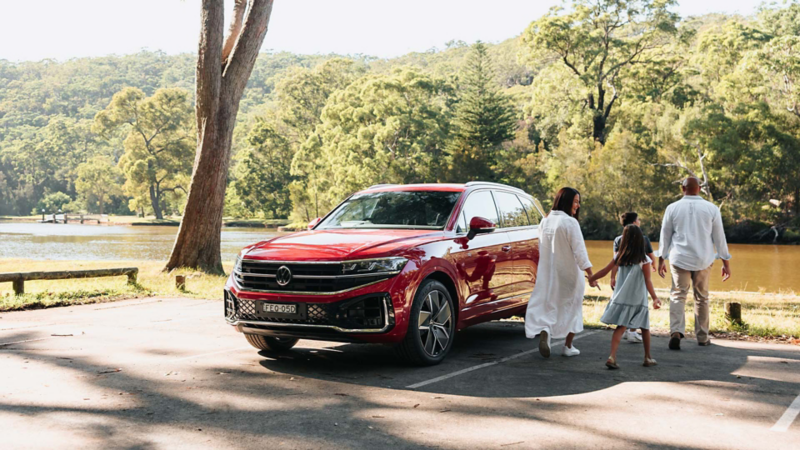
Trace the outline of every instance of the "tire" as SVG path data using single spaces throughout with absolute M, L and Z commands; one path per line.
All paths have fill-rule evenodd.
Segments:
M 426 280 L 420 287 L 415 296 L 410 315 L 408 329 L 403 341 L 396 346 L 396 351 L 401 358 L 412 364 L 420 366 L 429 366 L 438 364 L 442 362 L 452 347 L 455 337 L 455 321 L 456 317 L 453 300 L 445 286 L 436 280 Z
M 287 351 L 294 347 L 299 340 L 300 339 L 270 337 L 246 333 L 245 337 L 249 344 L 260 350 L 265 350 L 275 352 L 282 352 Z

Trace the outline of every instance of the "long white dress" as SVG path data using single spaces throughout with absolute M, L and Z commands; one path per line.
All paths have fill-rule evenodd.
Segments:
M 554 210 L 539 224 L 540 238 L 540 257 L 535 286 L 528 304 L 525 321 L 525 329 L 527 338 L 534 338 L 545 329 L 555 339 L 566 337 L 570 333 L 577 333 L 583 330 L 582 305 L 585 288 L 585 279 L 582 272 L 592 266 L 589 260 L 578 220 L 563 212 Z

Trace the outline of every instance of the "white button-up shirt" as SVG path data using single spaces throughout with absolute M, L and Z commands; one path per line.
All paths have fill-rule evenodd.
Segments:
M 659 244 L 659 250 L 661 257 L 670 261 L 671 265 L 686 270 L 694 271 L 703 270 L 711 266 L 716 258 L 727 260 L 731 258 L 724 233 L 720 211 L 716 205 L 698 196 L 691 196 L 687 195 L 680 200 L 669 205 L 666 210 L 663 219 Z

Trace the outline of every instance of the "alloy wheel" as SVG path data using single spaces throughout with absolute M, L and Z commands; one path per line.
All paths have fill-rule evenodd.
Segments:
M 450 340 L 453 329 L 452 313 L 449 302 L 446 300 L 440 291 L 433 289 L 425 298 L 421 306 L 418 319 L 419 329 L 419 335 L 425 351 L 429 356 L 436 357 L 447 348 Z

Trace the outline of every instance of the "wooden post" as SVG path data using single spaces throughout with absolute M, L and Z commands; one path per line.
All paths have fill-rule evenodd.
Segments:
M 732 322 L 742 324 L 741 311 L 741 304 L 736 302 L 729 302 L 725 304 L 725 308 L 726 318 Z
M 135 285 L 137 282 L 138 268 L 135 268 L 137 269 L 128 272 L 127 275 L 128 280 L 127 283 L 131 285 Z
M 16 295 L 20 295 L 24 294 L 24 279 L 21 277 L 16 279 L 12 281 L 13 289 Z
M 186 280 L 184 275 L 176 275 L 175 279 L 176 283 L 176 286 L 179 290 L 184 291 L 186 287 Z

